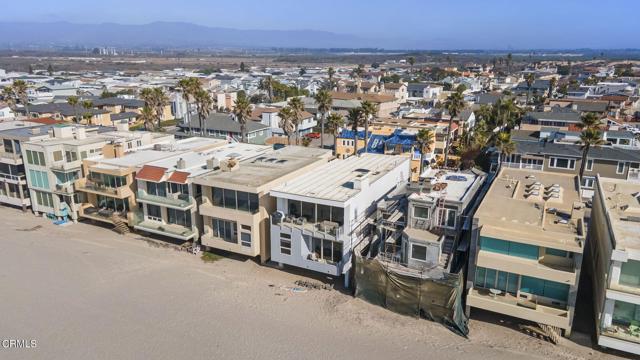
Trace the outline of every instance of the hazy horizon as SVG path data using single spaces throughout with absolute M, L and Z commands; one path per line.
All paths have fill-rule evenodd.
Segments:
M 240 2 L 185 0 L 180 3 L 166 0 L 114 0 L 107 3 L 89 3 L 76 0 L 62 0 L 54 2 L 43 0 L 4 3 L 5 22 L 35 22 L 39 23 L 66 22 L 74 24 L 103 24 L 142 25 L 157 22 L 180 22 L 216 28 L 268 31 L 272 30 L 287 31 L 311 30 L 328 32 L 363 40 L 367 48 L 371 45 L 389 49 L 489 49 L 493 50 L 544 49 L 611 49 L 640 48 L 639 32 L 633 19 L 618 18 L 611 20 L 602 17 L 604 9 L 602 2 L 570 0 L 561 1 L 538 0 L 533 7 L 522 4 L 515 6 L 513 1 L 499 0 L 476 1 L 464 0 L 441 2 L 412 0 L 400 0 L 392 2 L 378 0 L 362 1 L 325 0 L 321 5 L 283 0 L 273 3 L 251 0 Z M 613 3 L 614 8 L 628 14 L 640 13 L 640 2 L 624 0 Z

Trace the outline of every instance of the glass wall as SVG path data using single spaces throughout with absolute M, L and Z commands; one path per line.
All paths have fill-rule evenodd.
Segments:
M 107 187 L 116 188 L 122 187 L 127 185 L 126 176 L 117 176 L 106 174 L 99 173 L 95 172 L 90 172 L 89 176 L 90 180 L 101 184 Z
M 480 248 L 486 251 L 528 259 L 537 260 L 539 256 L 539 250 L 537 246 L 503 240 L 487 237 L 481 237 Z
M 127 199 L 118 199 L 102 195 L 97 195 L 98 205 L 99 209 L 107 209 L 119 212 L 129 212 L 129 203 Z
M 612 316 L 612 320 L 613 324 L 627 326 L 633 324 L 640 325 L 640 306 L 634 304 L 616 300 L 614 306 L 614 310 Z
M 288 200 L 288 214 L 294 217 L 304 217 L 307 222 L 315 223 L 325 221 L 329 221 L 337 223 L 341 226 L 344 221 L 344 209 L 342 208 L 325 205 L 311 203 L 293 200 Z
M 184 211 L 178 210 L 171 208 L 167 208 L 168 222 L 170 224 L 175 224 L 190 228 L 192 227 L 191 218 L 191 211 Z
M 518 287 L 519 275 L 481 267 L 478 267 L 476 271 L 475 282 L 474 280 L 475 286 L 482 288 L 494 289 L 498 289 L 504 292 L 514 295 L 517 293 Z
M 259 200 L 257 194 L 214 187 L 213 190 L 213 205 L 233 209 L 255 213 L 259 210 Z
M 314 237 L 305 237 L 305 241 L 307 242 L 307 246 L 312 252 L 312 259 L 317 260 L 321 259 L 328 263 L 337 263 L 341 261 L 343 256 L 342 249 L 342 243 Z
M 621 267 L 621 271 L 619 279 L 619 284 L 621 285 L 633 287 L 640 287 L 640 261 L 632 260 L 630 259 L 626 262 L 622 263 Z
M 237 243 L 237 231 L 236 222 L 216 218 L 212 218 L 212 222 L 213 236 L 216 237 L 221 238 L 225 241 L 233 243 Z
M 566 302 L 568 297 L 569 289 L 569 285 L 546 280 L 544 280 L 522 275 L 520 290 L 532 294 Z
M 166 189 L 167 187 L 165 182 L 157 183 L 149 181 L 146 181 L 147 188 L 147 192 L 149 195 L 153 195 L 161 197 L 166 197 Z

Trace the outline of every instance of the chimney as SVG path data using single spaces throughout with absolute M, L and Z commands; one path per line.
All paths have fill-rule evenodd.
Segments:
M 176 168 L 179 169 L 185 169 L 186 167 L 186 161 L 182 158 L 181 158 L 177 161 L 177 165 Z
M 214 157 L 215 158 L 208 159 L 207 162 L 207 169 L 212 170 L 213 170 L 219 167 L 220 163 L 219 159 Z
M 118 144 L 114 144 L 114 157 L 119 158 L 124 156 L 125 150 L 124 152 L 124 147 L 122 143 L 116 143 Z

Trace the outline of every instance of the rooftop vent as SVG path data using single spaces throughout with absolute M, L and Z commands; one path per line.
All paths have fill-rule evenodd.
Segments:
M 182 158 L 180 158 L 177 162 L 177 169 L 185 169 L 186 167 L 186 161 Z

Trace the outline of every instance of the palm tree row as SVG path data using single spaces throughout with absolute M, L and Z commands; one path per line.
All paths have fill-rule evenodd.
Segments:
M 214 102 L 212 98 L 206 90 L 202 88 L 202 85 L 198 79 L 193 77 L 180 80 L 178 83 L 178 87 L 181 91 L 183 97 L 187 103 L 187 114 L 190 133 L 193 133 L 190 108 L 190 104 L 193 100 L 196 106 L 196 111 L 198 118 L 200 133 L 204 136 L 206 136 L 206 119 L 209 115 Z
M 324 142 L 325 124 L 327 115 L 332 108 L 333 100 L 329 91 L 325 89 L 320 89 L 314 98 L 316 103 L 318 113 L 320 114 L 321 134 L 320 140 L 321 148 L 324 148 Z
M 161 131 L 162 127 L 162 122 L 165 106 L 169 103 L 169 99 L 161 87 L 155 88 L 145 88 L 140 93 L 140 97 L 145 103 L 146 110 L 143 109 L 144 113 L 143 118 L 145 129 L 149 131 L 156 129 Z M 154 119 L 157 123 L 157 126 L 154 125 Z
M 5 101 L 7 101 L 12 111 L 16 112 L 16 105 L 18 102 L 24 106 L 26 116 L 29 117 L 29 107 L 28 96 L 27 92 L 28 86 L 26 82 L 22 80 L 14 80 L 13 85 L 6 86 L 3 90 L 2 95 Z

